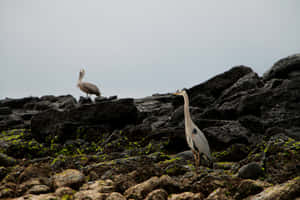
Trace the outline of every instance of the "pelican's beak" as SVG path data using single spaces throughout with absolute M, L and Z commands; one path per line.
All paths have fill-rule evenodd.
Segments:
M 175 93 L 171 93 L 174 95 L 180 95 L 180 93 L 178 89 Z

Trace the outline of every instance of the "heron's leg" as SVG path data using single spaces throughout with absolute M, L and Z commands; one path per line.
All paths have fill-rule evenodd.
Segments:
M 198 165 L 199 167 L 201 164 L 200 160 L 201 161 L 200 159 L 201 157 L 200 158 L 200 153 L 198 152 L 196 152 Z
M 195 164 L 195 168 L 198 169 L 199 165 L 199 163 L 197 153 L 195 150 L 192 150 L 194 156 Z
M 199 165 L 201 165 L 201 154 L 199 152 L 197 153 Z

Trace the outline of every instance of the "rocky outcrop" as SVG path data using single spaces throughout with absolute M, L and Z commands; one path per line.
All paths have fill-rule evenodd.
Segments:
M 264 74 L 263 77 L 265 80 L 276 79 L 287 79 L 299 78 L 300 72 L 300 54 L 295 54 L 279 60 L 271 67 L 271 69 Z
M 158 94 L 138 99 L 119 99 L 115 96 L 109 97 L 98 97 L 93 101 L 89 98 L 81 97 L 79 101 L 70 95 L 58 96 L 29 97 L 18 99 L 5 99 L 0 101 L 0 199 L 63 199 L 67 200 L 92 199 L 207 199 L 294 199 L 299 197 L 300 155 L 300 98 L 299 53 L 277 61 L 261 78 L 250 67 L 237 66 L 187 90 L 190 97 L 192 118 L 207 137 L 213 156 L 213 164 L 201 158 L 201 166 L 195 170 L 193 155 L 186 143 L 184 128 L 183 98 L 169 94 Z
M 84 129 L 91 127 L 100 131 L 105 132 L 111 131 L 115 129 L 120 129 L 129 124 L 134 124 L 137 122 L 138 112 L 136 108 L 133 103 L 133 99 L 123 99 L 117 101 L 105 102 L 94 104 L 83 105 L 77 108 L 60 111 L 55 109 L 50 109 L 44 112 L 35 115 L 31 121 L 31 126 L 33 137 L 39 141 L 50 141 L 53 139 L 63 142 L 69 139 L 73 139 L 77 137 L 83 137 L 77 134 L 89 134 L 89 132 L 83 133 L 81 132 L 80 128 Z M 87 139 L 91 136 L 85 135 Z

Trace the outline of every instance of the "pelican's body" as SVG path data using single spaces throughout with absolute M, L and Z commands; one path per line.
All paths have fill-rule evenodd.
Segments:
M 190 115 L 189 106 L 189 99 L 187 94 L 185 90 L 181 90 L 173 94 L 183 96 L 184 100 L 184 106 L 185 126 L 185 130 L 186 138 L 187 142 L 193 153 L 195 158 L 196 167 L 198 167 L 200 162 L 200 153 L 203 153 L 208 158 L 212 161 L 212 159 L 208 142 L 204 134 L 195 124 L 192 120 Z
M 79 77 L 77 85 L 80 89 L 82 91 L 86 93 L 88 97 L 89 94 L 94 94 L 98 96 L 102 95 L 101 94 L 98 87 L 95 85 L 91 83 L 87 82 L 82 82 L 83 76 L 84 78 L 85 72 L 83 68 L 81 71 L 80 69 Z

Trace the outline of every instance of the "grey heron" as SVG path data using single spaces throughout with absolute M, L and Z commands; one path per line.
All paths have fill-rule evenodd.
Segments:
M 192 121 L 189 109 L 189 98 L 187 92 L 184 90 L 178 91 L 177 89 L 177 92 L 172 94 L 183 96 L 184 100 L 184 108 L 185 126 L 185 130 L 186 138 L 188 145 L 191 149 L 194 155 L 196 168 L 198 168 L 200 163 L 200 153 L 203 153 L 209 160 L 213 160 L 210 152 L 210 148 L 207 140 L 203 132 L 198 128 L 196 124 Z
M 87 82 L 82 82 L 82 80 L 85 74 L 85 70 L 83 69 L 81 69 L 79 75 L 79 77 L 77 85 L 80 89 L 82 91 L 86 93 L 88 97 L 89 94 L 94 94 L 98 96 L 102 95 L 101 94 L 97 86 L 91 83 Z

